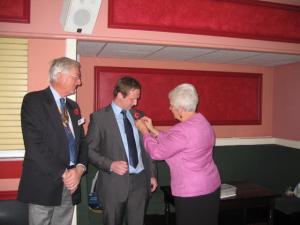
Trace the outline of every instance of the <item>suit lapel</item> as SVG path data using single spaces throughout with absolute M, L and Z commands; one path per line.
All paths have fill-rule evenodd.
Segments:
M 127 157 L 124 145 L 122 139 L 119 127 L 115 117 L 115 115 L 111 106 L 112 105 L 110 105 L 106 107 L 105 111 L 107 114 L 108 115 L 104 117 L 107 118 L 108 127 L 110 127 L 112 131 L 113 135 L 111 136 L 116 137 L 114 141 L 118 143 L 117 144 L 122 150 L 120 151 L 123 157 L 123 159 L 126 159 L 127 161 Z
M 60 141 L 64 144 L 66 149 L 68 148 L 68 143 L 64 128 L 62 122 L 61 116 L 58 108 L 54 98 L 50 89 L 51 88 L 46 88 L 44 94 L 45 92 L 45 105 L 46 109 L 45 112 L 46 112 L 50 115 L 46 118 L 49 119 L 49 125 L 50 123 L 53 127 L 53 129 L 58 135 L 56 136 L 61 137 Z M 61 155 L 65 161 L 68 161 L 69 160 L 69 156 L 68 151 L 66 151 Z
M 68 142 L 63 125 L 60 113 L 54 98 L 50 89 L 51 88 L 47 88 L 45 93 L 46 95 L 46 103 L 50 117 L 51 122 L 55 128 L 56 131 L 59 132 L 59 137 L 63 137 L 67 150 L 68 148 Z M 66 104 L 72 123 L 75 138 L 76 146 L 76 155 L 78 154 L 80 137 L 80 132 L 81 126 L 78 126 L 78 121 L 80 118 L 80 112 L 77 106 L 74 104 L 67 98 L 66 100 Z M 66 156 L 69 161 L 69 156 L 68 152 L 66 152 Z
M 60 113 L 54 98 L 51 92 L 50 88 L 47 88 L 45 92 L 46 99 L 45 103 L 47 108 L 47 112 L 49 112 L 50 119 L 51 124 L 54 124 L 52 125 L 57 127 L 55 128 L 64 132 L 64 130 Z

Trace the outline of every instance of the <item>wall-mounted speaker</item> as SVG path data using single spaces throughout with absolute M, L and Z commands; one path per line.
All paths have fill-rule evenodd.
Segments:
M 62 25 L 64 29 L 64 31 L 70 32 L 74 32 L 86 34 L 91 34 L 93 30 L 99 11 L 101 3 L 101 0 L 64 0 L 60 20 Z

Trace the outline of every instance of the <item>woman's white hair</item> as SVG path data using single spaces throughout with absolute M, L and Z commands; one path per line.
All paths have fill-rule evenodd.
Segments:
M 170 104 L 177 109 L 181 107 L 187 112 L 195 112 L 198 102 L 198 96 L 196 88 L 191 84 L 187 83 L 184 83 L 179 85 L 169 92 L 169 96 Z

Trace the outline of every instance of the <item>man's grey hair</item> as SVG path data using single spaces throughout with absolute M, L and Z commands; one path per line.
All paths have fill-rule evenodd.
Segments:
M 195 112 L 197 107 L 198 101 L 198 96 L 196 88 L 191 84 L 187 83 L 184 83 L 179 85 L 169 92 L 169 96 L 170 104 L 177 109 L 181 107 L 187 112 Z
M 52 61 L 49 71 L 49 79 L 50 83 L 52 83 L 56 81 L 59 73 L 66 74 L 71 68 L 75 67 L 80 69 L 80 63 L 72 59 L 65 57 L 59 57 L 61 58 L 57 58 Z

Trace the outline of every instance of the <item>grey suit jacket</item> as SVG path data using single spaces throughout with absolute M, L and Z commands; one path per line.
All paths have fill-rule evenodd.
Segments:
M 117 122 L 111 105 L 110 105 L 102 109 L 91 114 L 89 127 L 87 135 L 89 162 L 99 170 L 100 170 L 97 186 L 97 191 L 100 198 L 105 201 L 105 198 L 113 197 L 121 200 L 127 198 L 129 185 L 129 175 L 128 173 L 122 176 L 116 174 L 110 171 L 110 166 L 113 161 L 128 161 Z M 156 177 L 156 168 L 154 163 L 143 147 L 142 136 L 140 135 L 141 148 L 142 158 L 148 182 L 145 184 L 148 188 L 148 192 L 150 195 L 150 177 Z

